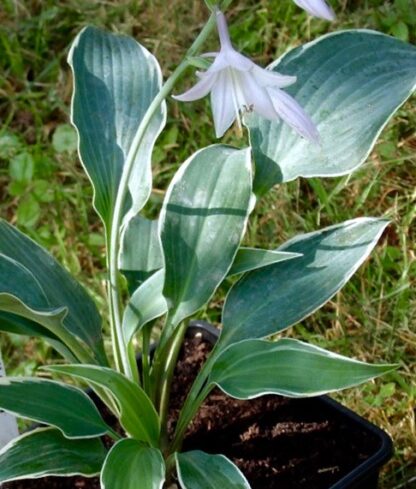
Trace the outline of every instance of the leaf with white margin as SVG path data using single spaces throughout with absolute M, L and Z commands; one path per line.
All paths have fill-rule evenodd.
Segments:
M 76 362 L 77 360 L 73 354 L 61 341 L 57 336 L 48 329 L 42 326 L 40 323 L 44 317 L 37 314 L 36 319 L 37 322 L 16 314 L 0 311 L 0 331 L 6 332 L 14 334 L 31 336 L 44 338 L 61 356 L 71 362 Z M 58 311 L 58 321 L 56 324 L 60 327 L 61 316 L 60 315 L 61 311 Z M 0 303 L 2 302 L 0 298 Z
M 106 363 L 101 327 L 101 319 L 95 304 L 81 285 L 44 249 L 27 236 L 5 221 L 0 219 L 0 265 L 1 269 L 0 280 L 0 310 L 24 316 L 33 321 L 38 322 L 34 314 L 42 315 L 49 321 L 51 315 L 56 324 L 60 322 L 67 332 L 81 340 L 90 347 L 99 361 Z M 6 296 L 16 298 L 29 312 L 23 314 L 20 310 L 15 299 L 9 308 Z M 57 332 L 41 322 L 43 326 L 48 328 L 59 337 Z
M 49 305 L 47 298 L 41 286 L 31 271 L 17 261 L 0 253 L 0 295 L 7 294 L 18 298 L 30 307 L 36 308 L 38 307 L 47 309 Z
M 31 272 L 17 261 L 0 254 L 0 330 L 13 333 L 44 337 L 59 351 L 67 357 L 71 355 L 58 336 L 65 332 L 62 322 L 67 313 L 66 308 L 50 309 L 47 299 L 40 285 Z
M 160 240 L 158 233 L 158 220 L 150 220 L 138 215 L 131 219 L 125 229 L 122 238 L 122 245 L 119 260 L 119 268 L 126 278 L 128 282 L 130 293 L 134 292 L 140 285 L 164 265 L 163 255 Z
M 0 451 L 0 483 L 17 480 L 42 478 L 46 476 L 69 476 L 80 475 L 86 477 L 92 477 L 99 473 L 106 456 L 106 450 L 99 439 L 89 439 L 75 440 L 65 438 L 60 431 L 54 428 L 39 428 L 22 435 L 12 441 Z
M 229 345 L 246 339 L 266 337 L 279 332 L 297 323 L 320 308 L 343 287 L 372 251 L 388 223 L 386 219 L 368 218 L 358 218 L 314 232 L 297 236 L 279 247 L 279 251 L 302 254 L 296 259 L 270 265 L 246 274 L 230 289 L 223 308 L 223 326 L 217 349 L 224 349 Z
M 165 277 L 164 294 L 168 302 L 171 324 L 176 325 L 199 309 L 208 301 L 227 274 L 233 262 L 246 228 L 252 195 L 252 173 L 249 149 L 238 150 L 224 145 L 213 145 L 197 152 L 182 165 L 172 180 L 165 197 L 160 218 L 160 233 L 165 260 Z
M 130 299 L 123 316 L 123 327 L 126 343 L 130 342 L 135 334 L 151 321 L 167 313 L 168 309 L 168 305 L 164 296 L 163 291 L 165 275 L 164 268 L 155 273 L 139 286 Z M 301 256 L 300 254 L 266 250 L 251 248 L 240 248 L 229 272 L 228 276 L 244 273 L 270 264 L 295 258 Z
M 123 315 L 122 326 L 126 344 L 130 342 L 136 333 L 140 331 L 143 327 L 151 321 L 163 315 L 167 312 L 168 308 L 166 300 L 163 294 L 164 281 L 165 271 L 161 269 L 141 284 L 133 294 L 128 303 Z
M 365 382 L 395 369 L 398 365 L 391 365 L 369 364 L 355 360 L 330 352 L 318 347 L 292 339 L 285 338 L 275 342 L 260 340 L 247 340 L 231 345 L 216 359 L 209 377 L 208 382 L 217 385 L 226 393 L 232 397 L 239 399 L 250 399 L 269 394 L 276 394 L 288 397 L 299 398 L 317 396 L 351 387 Z
M 168 309 L 168 305 L 164 296 L 163 292 L 165 273 L 163 268 L 155 273 L 139 286 L 130 299 L 123 316 L 123 327 L 126 343 L 130 342 L 135 334 L 151 321 L 167 313 Z M 266 250 L 251 248 L 240 248 L 229 272 L 228 276 L 244 273 L 270 264 L 295 258 L 301 256 L 300 254 Z
M 150 448 L 135 440 L 131 439 L 125 439 L 116 443 L 111 449 L 105 461 L 101 475 L 101 489 L 162 489 L 165 479 L 165 465 L 163 457 L 159 449 Z
M 124 165 L 137 130 L 149 106 L 161 88 L 162 76 L 157 59 L 132 38 L 107 32 L 90 26 L 82 30 L 73 43 L 68 58 L 74 77 L 74 92 L 72 102 L 72 122 L 78 131 L 80 158 L 94 188 L 94 206 L 109 231 L 112 214 Z M 163 102 L 160 109 L 153 117 L 135 158 L 132 174 L 129 180 L 130 200 L 126 205 L 126 210 L 131 218 L 143 207 L 150 195 L 152 183 L 151 164 L 151 155 L 155 141 L 165 124 L 166 114 L 165 104 Z
M 67 314 L 67 308 L 61 308 L 42 311 L 28 307 L 16 297 L 5 293 L 0 293 L 0 310 L 7 314 L 11 313 L 10 317 L 6 317 L 6 321 L 2 323 L 0 329 L 6 331 L 19 334 L 27 334 L 44 337 L 50 343 L 54 346 L 67 358 L 74 357 L 68 349 L 63 342 L 68 338 L 68 334 L 63 326 L 63 321 Z M 74 337 L 70 340 L 76 341 Z M 54 338 L 55 334 L 58 340 Z
M 331 177 L 348 174 L 360 166 L 368 157 L 380 133 L 395 112 L 408 98 L 416 87 L 416 48 L 397 39 L 374 31 L 364 30 L 351 30 L 332 33 L 291 51 L 272 64 L 270 68 L 281 73 L 297 75 L 297 82 L 285 90 L 297 100 L 316 124 L 321 136 L 321 144 L 315 144 L 301 138 L 288 126 L 280 121 L 269 121 L 251 113 L 246 117 L 256 168 L 254 186 L 255 193 L 262 195 L 274 185 L 301 177 Z
M 250 489 L 250 485 L 240 470 L 229 459 L 222 455 L 213 455 L 198 450 L 175 454 L 178 477 L 180 484 L 183 489 L 216 489 L 220 488 L 233 489 Z
M 241 247 L 238 251 L 232 266 L 228 274 L 228 276 L 244 273 L 276 263 L 288 260 L 302 256 L 301 254 L 284 252 L 273 250 L 266 250 L 262 249 Z
M 127 378 L 122 374 L 112 369 L 93 365 L 51 365 L 43 368 L 46 370 L 66 375 L 86 381 L 91 384 L 96 385 L 105 389 L 110 393 L 118 405 L 120 411 L 119 420 L 121 425 L 130 435 L 138 440 L 147 442 L 152 446 L 158 446 L 160 430 L 160 423 L 158 415 L 150 399 L 141 387 Z
M 31 377 L 2 377 L 0 381 L 0 408 L 17 416 L 53 426 L 61 430 L 67 438 L 88 438 L 100 436 L 108 432 L 109 428 L 104 421 L 95 405 L 86 393 L 76 387 L 50 380 Z
M 65 329 L 62 323 L 67 313 L 67 308 L 50 309 L 47 299 L 40 285 L 31 272 L 19 263 L 12 259 L 0 254 L 0 330 L 18 334 L 25 334 L 33 336 L 40 336 L 46 338 L 54 347 L 68 358 L 71 354 L 61 341 L 62 333 L 65 337 Z

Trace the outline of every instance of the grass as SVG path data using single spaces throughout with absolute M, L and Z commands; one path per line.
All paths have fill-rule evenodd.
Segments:
M 106 315 L 104 244 L 102 226 L 91 207 L 92 189 L 77 160 L 74 133 L 68 125 L 68 110 L 71 92 L 71 78 L 65 59 L 69 44 L 82 26 L 91 23 L 135 36 L 159 58 L 166 76 L 173 68 L 207 16 L 201 1 L 96 1 L 4 0 L 0 12 L 0 114 L 3 122 L 0 131 L 0 168 L 1 216 L 14 223 L 53 253 L 91 292 L 101 311 Z M 294 235 L 362 215 L 387 216 L 393 221 L 372 256 L 342 291 L 320 311 L 295 328 L 290 334 L 351 356 L 370 361 L 399 362 L 400 370 L 382 379 L 337 395 L 343 402 L 388 431 L 395 441 L 396 455 L 383 472 L 380 487 L 384 489 L 410 488 L 416 479 L 415 375 L 416 337 L 416 301 L 411 292 L 416 280 L 415 238 L 416 192 L 416 107 L 413 98 L 402 108 L 384 131 L 368 162 L 347 178 L 299 180 L 274 189 L 259 204 L 256 216 L 251 219 L 246 244 L 271 248 Z M 239 48 L 265 66 L 287 49 L 332 30 L 357 27 L 374 28 L 416 43 L 416 4 L 411 0 L 333 1 L 338 17 L 334 25 L 308 18 L 289 0 L 240 0 L 231 8 L 232 34 Z M 154 159 L 155 188 L 148 211 L 157 212 L 167 184 L 180 163 L 195 150 L 214 141 L 208 102 L 186 105 L 170 104 L 167 128 L 158 142 Z M 40 340 L 1 335 L 1 347 L 10 374 L 32 374 L 37 367 L 53 358 L 54 353 Z M 223 295 L 220 290 L 209 311 L 200 314 L 212 322 L 218 322 Z M 227 142 L 242 145 L 232 130 L 227 136 Z M 189 78 L 183 81 L 183 87 L 189 86 Z

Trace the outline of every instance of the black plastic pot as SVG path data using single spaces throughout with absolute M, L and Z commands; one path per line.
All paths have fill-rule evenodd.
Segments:
M 320 396 L 312 400 L 316 407 L 317 413 L 323 409 L 334 413 L 334 417 L 338 418 L 342 417 L 365 433 L 371 434 L 379 440 L 378 448 L 369 458 L 360 464 L 353 470 L 327 489 L 377 489 L 380 469 L 391 457 L 393 453 L 393 446 L 392 441 L 387 433 L 336 401 L 327 396 Z M 212 344 L 216 342 L 219 336 L 218 330 L 208 323 L 204 321 L 194 321 L 190 323 L 187 333 L 187 337 L 193 337 L 199 335 L 206 341 Z M 310 404 L 311 399 L 307 400 Z
M 311 408 L 310 404 L 312 400 L 314 404 L 314 409 L 317 413 L 323 410 L 332 412 L 334 418 L 343 418 L 348 420 L 350 424 L 355 424 L 362 432 L 370 434 L 378 439 L 378 449 L 366 460 L 338 481 L 327 489 L 377 489 L 380 468 L 391 458 L 393 451 L 393 447 L 392 442 L 388 434 L 373 424 L 369 422 L 341 404 L 326 396 L 322 396 L 311 399 L 308 399 L 308 409 Z M 199 336 L 206 341 L 214 345 L 219 336 L 219 331 L 215 327 L 204 321 L 197 320 L 191 322 L 186 333 L 188 338 Z M 99 408 L 103 405 L 91 389 L 87 389 L 86 391 L 96 403 Z M 141 364 L 141 356 L 138 354 L 137 359 L 139 369 Z M 156 345 L 152 345 L 151 350 L 152 355 Z M 34 424 L 31 429 L 38 427 L 40 425 Z

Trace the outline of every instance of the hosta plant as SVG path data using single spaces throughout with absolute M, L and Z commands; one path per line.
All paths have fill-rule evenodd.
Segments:
M 202 489 L 208 487 L 249 488 L 249 482 L 233 463 L 222 455 L 181 451 L 185 430 L 208 394 L 216 386 L 230 396 L 245 400 L 272 393 L 295 398 L 315 396 L 357 385 L 391 370 L 395 366 L 364 363 L 279 334 L 320 308 L 339 291 L 371 253 L 388 222 L 380 217 L 361 217 L 295 237 L 272 250 L 243 247 L 248 222 L 258 200 L 273 187 L 298 178 L 327 177 L 349 174 L 365 161 L 384 125 L 411 93 L 416 83 L 416 48 L 395 39 L 369 30 L 338 31 L 292 50 L 264 69 L 234 49 L 224 16 L 230 1 L 206 1 L 209 19 L 175 71 L 164 83 L 157 59 L 135 40 L 91 27 L 85 28 L 74 41 L 68 57 L 74 80 L 71 118 L 79 137 L 79 156 L 94 188 L 94 208 L 104 223 L 107 248 L 109 317 L 112 351 L 104 350 L 102 318 L 90 296 L 48 252 L 7 222 L 0 221 L 0 330 L 45 338 L 66 361 L 45 367 L 37 378 L 4 377 L 0 381 L 0 408 L 42 425 L 11 441 L 0 453 L 0 483 L 19 479 L 80 474 L 88 477 L 100 474 L 102 489 L 156 489 L 175 482 L 184 489 Z M 247 131 L 250 142 L 240 149 L 217 142 L 194 153 L 182 164 L 167 189 L 158 220 L 148 220 L 142 211 L 152 191 L 152 150 L 166 122 L 166 105 L 171 94 L 185 103 L 210 95 L 216 136 L 220 139 L 237 118 L 241 139 Z M 189 320 L 209 303 L 218 286 L 229 288 L 223 308 L 220 337 L 190 390 L 173 434 L 167 431 L 171 380 Z M 89 396 L 76 384 L 81 381 L 90 386 L 118 420 L 121 430 L 107 424 Z M 309 12 L 330 20 L 334 14 L 324 0 L 295 1 Z M 181 95 L 175 85 L 185 71 L 196 66 L 199 70 L 197 83 Z M 204 43 L 211 31 L 219 32 L 220 51 L 204 54 Z M 150 340 L 159 332 L 155 353 L 151 355 Z M 110 448 L 101 441 L 104 434 L 113 439 Z M 140 351 L 142 360 L 138 369 L 135 355 Z

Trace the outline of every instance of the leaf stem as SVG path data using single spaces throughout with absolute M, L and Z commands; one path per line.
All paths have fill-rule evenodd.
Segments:
M 130 365 L 135 367 L 132 370 L 133 380 L 136 384 L 140 385 L 140 378 L 138 366 L 137 367 L 136 353 L 133 342 L 131 340 L 127 346 L 129 358 Z
M 120 372 L 122 371 L 122 363 L 118 339 L 117 338 L 117 332 L 115 314 L 112 297 L 112 281 L 110 277 L 107 285 L 109 302 L 110 322 L 111 341 L 113 352 L 114 361 L 116 370 Z M 108 230 L 106 230 L 106 237 L 107 259 L 107 266 L 110 276 L 110 241 L 109 236 L 110 234 Z
M 198 374 L 194 382 L 182 408 L 179 417 L 176 427 L 174 436 L 170 451 L 172 453 L 180 448 L 187 427 L 202 403 L 213 387 L 206 383 L 211 369 L 214 362 L 218 358 L 219 354 L 214 347 L 209 357 Z
M 109 428 L 108 433 L 107 431 L 108 436 L 112 438 L 114 441 L 118 441 L 122 439 L 122 435 L 121 437 L 116 431 L 111 428 Z
M 130 379 L 134 378 L 133 371 L 136 366 L 131 365 L 122 332 L 120 297 L 120 289 L 118 269 L 118 259 L 120 243 L 120 229 L 122 221 L 125 200 L 128 192 L 128 184 L 134 165 L 135 160 L 149 124 L 162 103 L 173 89 L 175 84 L 189 66 L 188 57 L 195 55 L 206 39 L 215 25 L 215 14 L 211 14 L 210 18 L 188 51 L 184 59 L 177 67 L 165 83 L 150 105 L 138 128 L 127 156 L 121 177 L 112 218 L 108 251 L 109 255 L 109 290 L 110 309 L 112 318 L 111 324 L 113 340 L 118 344 L 112 347 L 118 352 L 117 357 L 119 361 L 118 369 L 126 374 Z
M 210 384 L 205 384 L 205 385 L 196 398 L 188 408 L 186 412 L 187 416 L 182 418 L 178 423 L 176 428 L 175 435 L 169 450 L 169 453 L 172 454 L 181 449 L 182 444 L 185 433 L 189 423 L 195 415 L 203 402 L 209 394 L 214 387 L 214 385 Z
M 161 427 L 161 447 L 167 447 L 168 443 L 167 421 L 172 379 L 177 361 L 184 339 L 187 327 L 187 323 L 183 322 L 176 330 L 166 348 L 166 352 L 162 357 L 163 370 L 161 374 L 160 383 L 160 389 L 158 393 L 158 404 Z
M 146 393 L 151 397 L 151 390 L 150 367 L 150 347 L 151 335 L 153 323 L 144 326 L 142 333 L 142 381 L 143 387 Z

